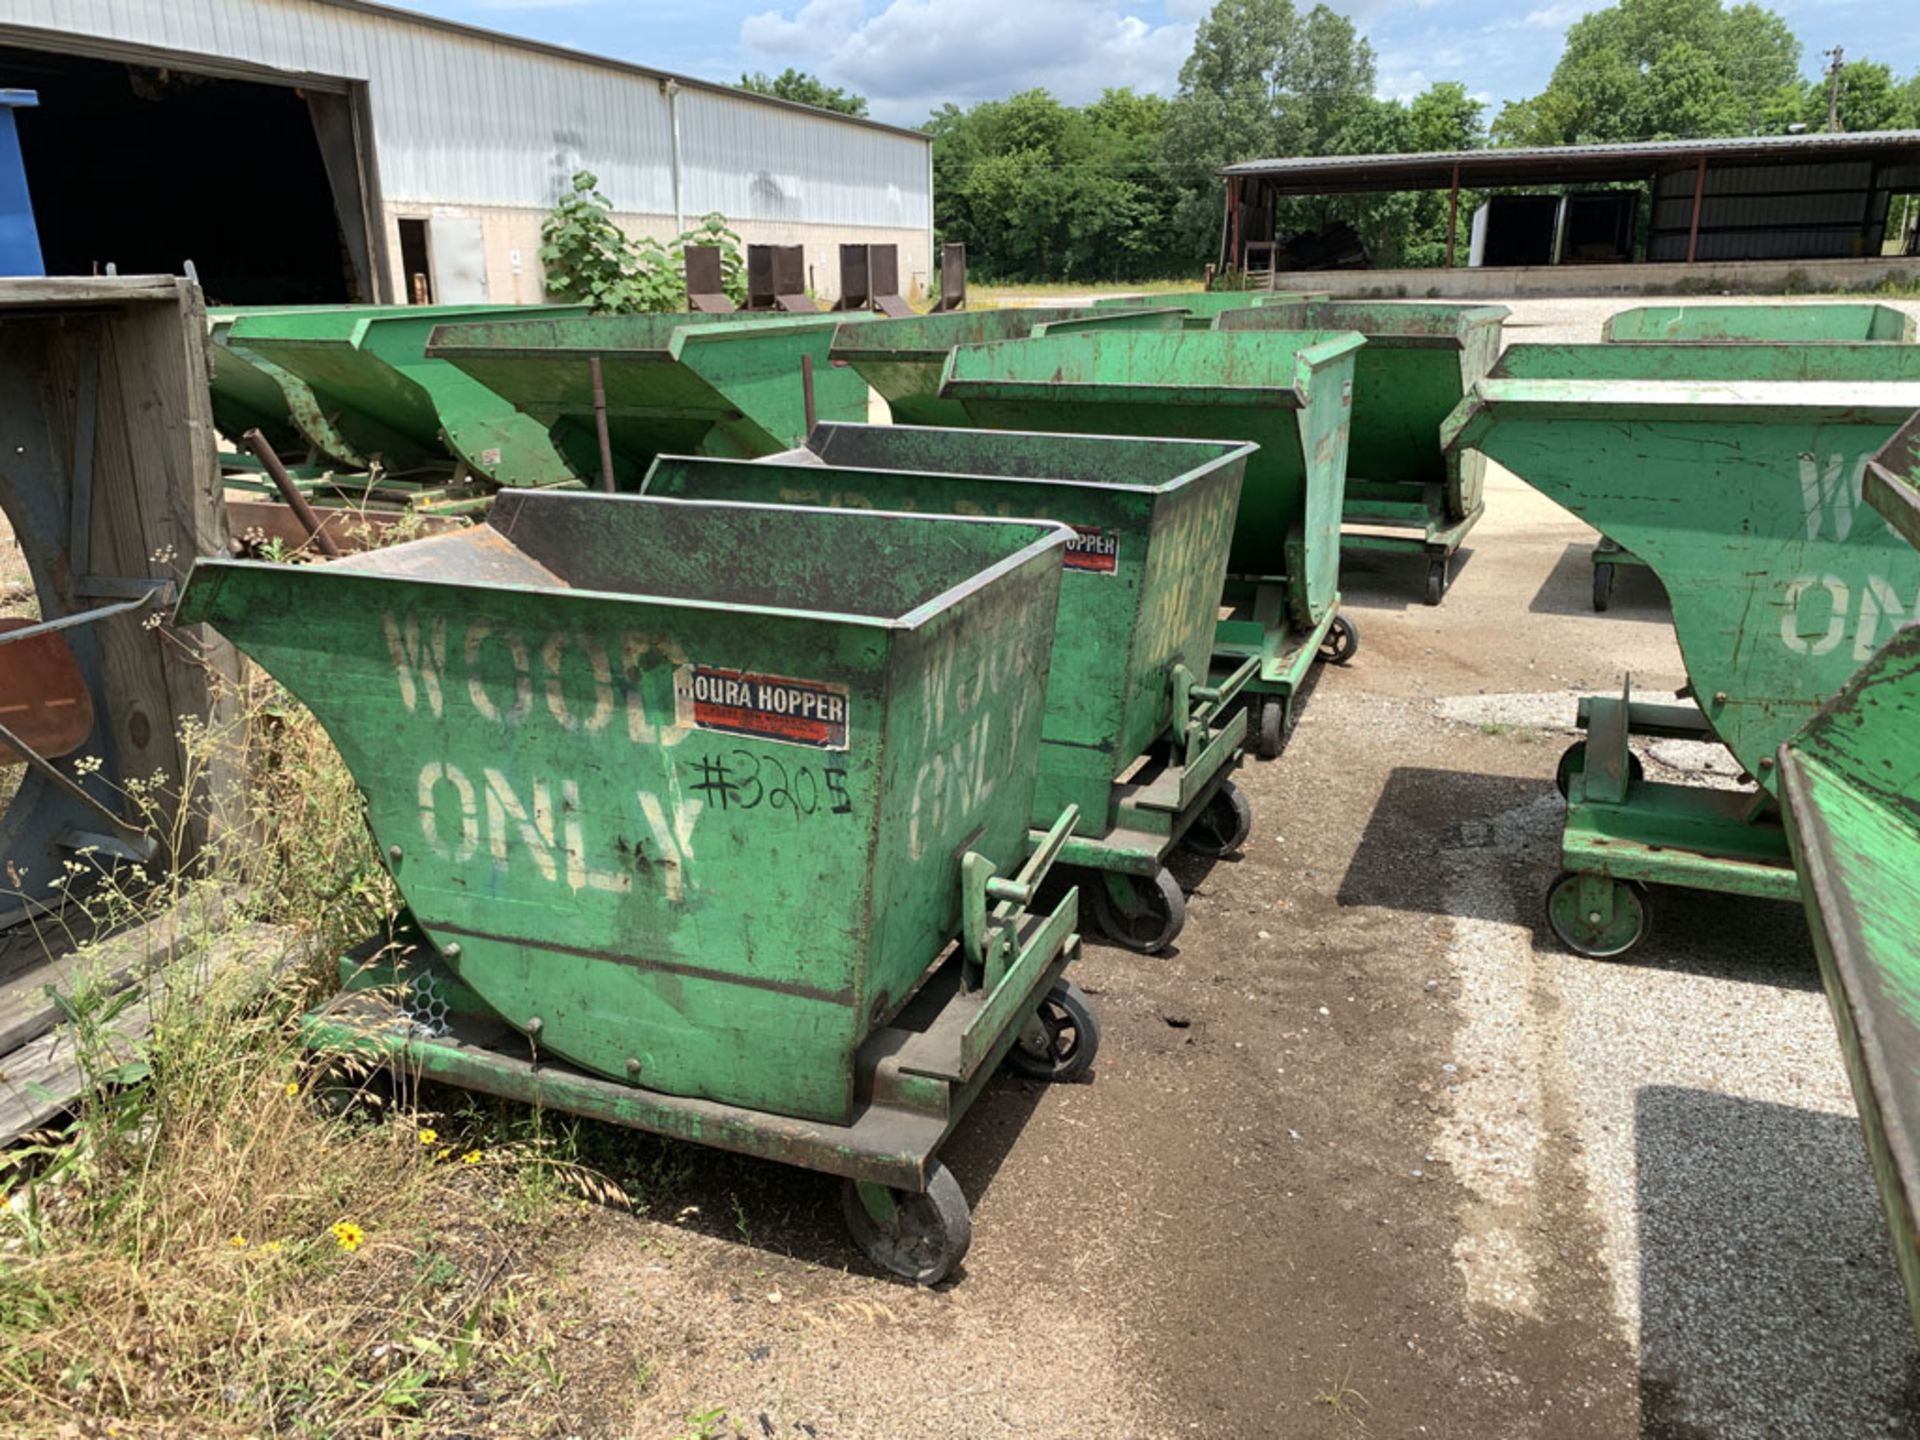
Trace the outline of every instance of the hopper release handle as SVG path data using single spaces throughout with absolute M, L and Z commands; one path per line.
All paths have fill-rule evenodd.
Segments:
M 962 938 L 970 980 L 991 991 L 1010 954 L 1017 948 L 1015 942 L 1020 914 L 1033 899 L 1080 816 L 1077 805 L 1069 805 L 1033 850 L 1014 878 L 998 877 L 993 861 L 971 850 L 962 857 Z

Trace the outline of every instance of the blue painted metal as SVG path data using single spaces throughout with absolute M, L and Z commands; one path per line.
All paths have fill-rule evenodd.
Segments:
M 36 91 L 0 88 L 0 276 L 43 276 L 45 269 L 17 131 L 15 110 L 39 105 Z

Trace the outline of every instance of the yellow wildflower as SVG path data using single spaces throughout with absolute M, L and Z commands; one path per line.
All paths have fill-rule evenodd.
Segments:
M 349 1221 L 340 1221 L 331 1226 L 330 1231 L 339 1248 L 349 1253 L 356 1251 L 364 1242 L 364 1231 L 356 1224 Z
M 288 1081 L 284 1088 L 285 1094 L 289 1097 L 297 1097 L 300 1089 L 298 1081 Z
M 263 1241 L 258 1248 L 262 1254 L 278 1254 L 284 1248 L 282 1240 L 276 1240 Z
M 480 1163 L 483 1157 L 483 1151 L 476 1149 L 466 1152 L 462 1157 L 462 1163 L 468 1165 L 476 1165 Z
M 418 1131 L 418 1142 L 423 1146 L 431 1146 L 435 1144 L 438 1138 L 436 1131 L 430 1128 L 424 1128 Z
M 239 1234 L 235 1234 L 230 1237 L 228 1244 L 236 1249 L 245 1249 L 249 1243 L 244 1236 Z

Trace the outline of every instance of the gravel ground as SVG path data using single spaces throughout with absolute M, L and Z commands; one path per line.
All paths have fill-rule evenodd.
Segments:
M 1658 583 L 1627 571 L 1606 617 L 1588 607 L 1592 531 L 1508 475 L 1494 473 L 1488 509 L 1443 608 L 1420 604 L 1421 565 L 1356 555 L 1342 583 L 1364 643 L 1352 666 L 1320 674 L 1285 755 L 1242 770 L 1256 832 L 1237 860 L 1176 867 L 1192 897 L 1189 927 L 1171 952 L 1148 960 L 1090 943 L 1077 976 L 1100 1004 L 1107 1038 L 1091 1084 L 1048 1088 L 1002 1078 L 987 1089 L 946 1153 L 974 1208 L 974 1245 L 958 1281 L 926 1293 L 872 1277 L 847 1253 L 832 1183 L 787 1169 L 623 1137 L 642 1214 L 589 1213 L 551 1282 L 578 1317 L 561 1406 L 572 1434 L 609 1438 L 695 1434 L 687 1416 L 724 1409 L 726 1434 L 832 1437 L 1465 1437 L 1845 1440 L 1915 1434 L 1915 1348 L 1803 918 L 1796 907 L 1660 890 L 1653 938 L 1625 964 L 1586 962 L 1557 950 L 1540 915 L 1564 812 L 1551 780 L 1580 693 L 1612 691 L 1625 671 L 1648 698 L 1685 680 Z M 1518 302 L 1516 339 L 1591 339 L 1618 301 Z M 1645 754 L 1652 773 L 1705 785 L 1731 781 L 1700 746 L 1658 746 Z
M 1536 943 L 1530 915 L 1520 925 L 1472 916 L 1499 908 L 1500 863 L 1520 858 L 1536 876 L 1550 873 L 1562 809 L 1549 794 L 1496 814 L 1449 858 L 1457 885 L 1480 900 L 1454 922 L 1463 1001 L 1461 1106 L 1447 1129 L 1447 1145 L 1475 1193 L 1461 1252 L 1471 1288 L 1497 1305 L 1527 1305 L 1526 1203 L 1546 1126 L 1567 1125 L 1601 1225 L 1617 1313 L 1637 1344 L 1644 1430 L 1713 1437 L 1914 1434 L 1914 1346 L 1830 1016 L 1799 917 L 1792 908 L 1674 891 L 1656 895 L 1657 912 L 1677 912 L 1632 965 L 1591 964 Z M 1572 700 L 1559 693 L 1441 697 L 1435 711 L 1450 721 L 1525 726 L 1559 738 Z M 1509 343 L 1592 341 L 1617 300 L 1515 302 Z M 1719 747 L 1665 741 L 1640 747 L 1656 779 L 1730 785 L 1739 769 Z M 1632 663 L 1638 682 L 1676 670 L 1671 633 L 1648 632 Z M 1592 618 L 1595 627 L 1639 619 L 1658 609 L 1654 583 L 1638 575 L 1632 615 Z M 1510 516 L 1526 487 L 1496 471 L 1492 513 Z

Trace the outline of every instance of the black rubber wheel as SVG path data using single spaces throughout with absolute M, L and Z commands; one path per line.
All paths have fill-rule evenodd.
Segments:
M 1210 858 L 1221 858 L 1239 849 L 1250 835 L 1252 826 L 1251 806 L 1244 792 L 1230 780 L 1219 789 L 1195 818 L 1182 837 L 1181 844 L 1192 852 Z
M 1054 983 L 1006 1056 L 1009 1067 L 1024 1077 L 1055 1083 L 1077 1080 L 1090 1069 L 1100 1047 L 1101 1032 L 1097 1014 L 1089 997 L 1074 983 L 1063 978 Z
M 1344 616 L 1336 616 L 1319 650 L 1320 658 L 1330 663 L 1345 666 L 1359 649 L 1359 634 L 1356 626 Z
M 1652 918 L 1650 899 L 1644 885 L 1632 880 L 1613 880 L 1613 916 L 1603 920 L 1597 911 L 1583 914 L 1579 910 L 1579 889 L 1584 876 L 1563 872 L 1547 892 L 1546 908 L 1549 924 L 1557 938 L 1569 951 L 1587 958 L 1609 960 L 1622 958 L 1646 939 L 1651 930 Z
M 1609 608 L 1615 581 L 1616 568 L 1612 563 L 1596 563 L 1593 567 L 1592 590 L 1592 609 L 1596 612 L 1606 612 Z
M 1441 603 L 1450 586 L 1449 561 L 1444 557 L 1438 557 L 1430 560 L 1426 579 L 1424 599 L 1426 606 L 1437 606 Z
M 843 1184 L 842 1201 L 845 1220 L 855 1244 L 874 1266 L 918 1285 L 931 1286 L 943 1280 L 966 1255 L 971 1239 L 970 1208 L 955 1177 L 936 1159 L 929 1164 L 926 1191 L 914 1192 L 848 1179 Z
M 1291 702 L 1287 698 L 1269 697 L 1258 702 L 1256 750 L 1261 759 L 1276 759 L 1284 749 L 1291 730 Z
M 1569 798 L 1571 777 L 1576 771 L 1583 770 L 1587 741 L 1581 740 L 1573 743 L 1563 752 L 1556 769 L 1555 785 L 1563 800 Z M 1644 780 L 1644 768 L 1638 756 L 1630 751 L 1628 758 L 1629 787 L 1640 785 Z
M 1115 946 L 1147 955 L 1162 950 L 1177 937 L 1185 923 L 1185 896 L 1171 873 L 1162 866 L 1150 878 L 1106 872 L 1093 876 L 1093 883 L 1083 887 L 1082 893 L 1090 897 L 1093 915 L 1101 931 Z

